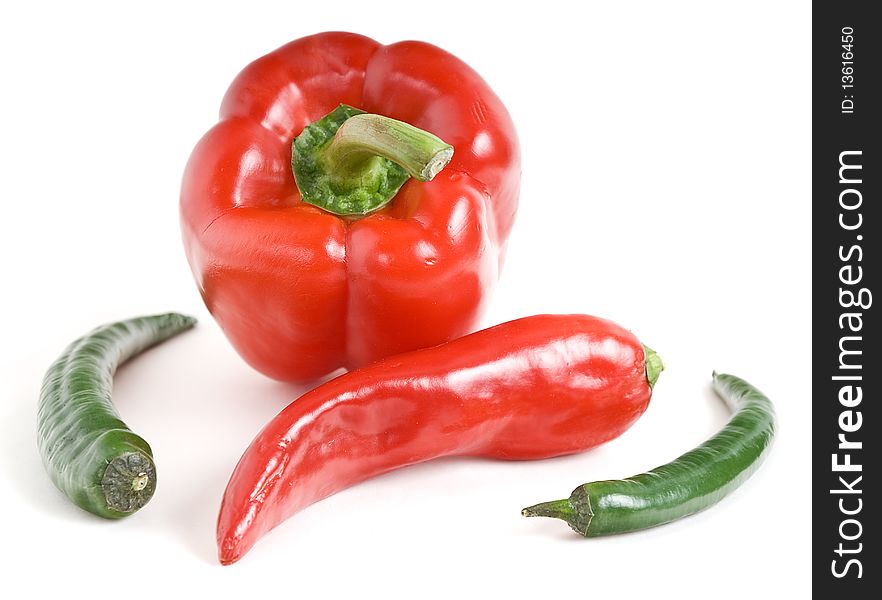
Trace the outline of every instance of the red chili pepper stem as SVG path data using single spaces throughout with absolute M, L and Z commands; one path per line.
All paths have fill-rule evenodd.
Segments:
M 661 357 L 654 351 L 650 348 L 644 345 L 645 357 L 645 369 L 647 381 L 652 390 L 658 379 L 660 374 L 664 369 L 664 364 Z
M 292 147 L 292 168 L 302 200 L 337 215 L 365 215 L 387 204 L 410 176 L 422 181 L 430 181 L 448 164 L 453 155 L 453 147 L 434 135 L 406 123 L 377 114 L 369 114 L 347 105 L 340 105 L 334 111 L 306 127 L 294 141 Z

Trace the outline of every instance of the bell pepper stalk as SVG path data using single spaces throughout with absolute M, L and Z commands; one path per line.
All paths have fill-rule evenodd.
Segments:
M 422 181 L 430 181 L 448 164 L 453 155 L 453 148 L 434 135 L 402 122 L 381 115 L 369 114 L 346 105 L 341 105 L 318 121 L 307 126 L 294 141 L 292 149 L 292 167 L 302 200 L 337 215 L 364 215 L 380 208 L 390 201 L 410 176 Z
M 221 104 L 220 119 L 196 145 L 184 173 L 180 203 L 182 234 L 187 258 L 204 302 L 236 350 L 253 367 L 276 380 L 308 382 L 342 368 L 351 369 L 390 355 L 436 345 L 477 329 L 501 268 L 518 201 L 521 162 L 516 133 L 505 107 L 480 76 L 460 60 L 433 45 L 410 41 L 385 46 L 357 34 L 330 32 L 298 39 L 251 63 L 235 79 Z

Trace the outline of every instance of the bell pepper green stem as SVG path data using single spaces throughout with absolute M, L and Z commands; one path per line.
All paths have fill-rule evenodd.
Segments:
M 444 168 L 453 156 L 453 148 L 436 136 L 406 123 L 376 114 L 360 114 L 347 119 L 339 128 L 330 144 L 325 148 L 322 154 L 327 165 L 332 166 L 332 174 L 341 179 L 357 178 L 367 166 L 368 161 L 376 156 L 383 156 L 404 168 L 410 176 L 422 181 L 430 181 Z
M 452 146 L 430 133 L 403 122 L 380 115 L 367 113 L 346 105 L 340 105 L 334 111 L 306 127 L 294 141 L 292 147 L 292 168 L 302 200 L 338 215 L 364 215 L 379 209 L 390 201 L 410 176 L 422 181 L 430 181 L 448 164 L 454 154 Z

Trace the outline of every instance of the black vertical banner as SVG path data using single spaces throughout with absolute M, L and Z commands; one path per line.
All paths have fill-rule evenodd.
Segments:
M 882 401 L 879 316 L 882 291 L 879 285 L 879 240 L 882 236 L 882 139 L 877 114 L 882 108 L 878 82 L 882 76 L 882 23 L 868 12 L 875 3 L 817 2 L 813 6 L 812 58 L 813 114 L 813 347 L 812 351 L 813 487 L 813 585 L 821 597 L 878 598 L 880 593 L 879 535 L 878 528 L 879 499 L 880 475 L 878 465 L 882 435 L 879 406 Z

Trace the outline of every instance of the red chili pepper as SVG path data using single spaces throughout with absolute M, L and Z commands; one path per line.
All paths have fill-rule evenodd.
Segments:
M 626 330 L 609 321 L 582 315 L 539 315 L 505 323 L 438 346 L 390 357 L 333 379 L 299 398 L 268 423 L 242 456 L 226 488 L 219 515 L 217 533 L 220 560 L 224 565 L 237 561 L 265 533 L 302 508 L 347 487 L 383 472 L 443 456 L 467 455 L 509 459 L 539 459 L 586 450 L 622 434 L 645 410 L 662 367 L 660 359 Z
M 368 38 L 349 33 L 325 33 L 294 41 L 247 66 L 232 84 L 222 103 L 220 121 L 200 141 L 188 162 L 181 193 L 182 230 L 188 259 L 205 303 L 239 353 L 255 368 L 279 380 L 310 380 L 341 367 L 355 367 L 394 353 L 435 345 L 475 329 L 496 280 L 516 210 L 520 175 L 519 151 L 514 127 L 502 103 L 473 69 L 439 48 L 416 41 L 383 46 Z M 408 180 L 388 205 L 376 190 L 395 193 L 408 174 L 429 180 L 450 156 L 449 143 L 454 149 L 451 163 L 429 183 Z M 305 153 L 294 152 L 297 183 L 292 172 L 292 142 Z

